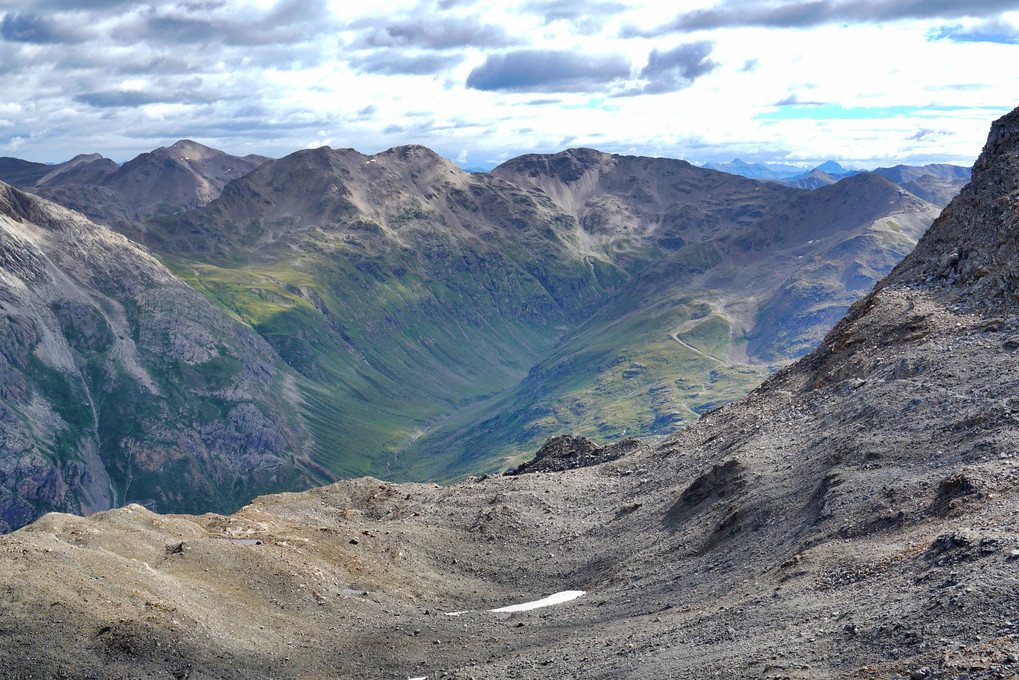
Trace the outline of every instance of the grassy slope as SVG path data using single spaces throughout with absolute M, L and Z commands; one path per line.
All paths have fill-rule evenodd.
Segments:
M 492 244 L 482 253 L 468 251 L 455 241 L 434 245 L 426 253 L 397 247 L 371 258 L 361 258 L 358 252 L 314 233 L 315 245 L 304 243 L 302 251 L 319 253 L 293 260 L 222 266 L 176 258 L 164 258 L 173 271 L 237 318 L 257 330 L 302 377 L 303 410 L 319 446 L 310 455 L 318 463 L 342 476 L 387 475 L 389 461 L 422 429 L 456 409 L 503 392 L 525 376 L 528 368 L 551 349 L 569 321 L 548 289 L 574 278 L 591 277 L 583 285 L 596 293 L 602 283 L 575 263 L 565 263 L 556 280 L 543 282 L 519 264 L 527 258 L 520 245 L 508 241 Z
M 749 236 L 736 230 L 704 243 L 690 245 L 638 274 L 608 305 L 570 334 L 512 390 L 490 403 L 458 414 L 416 441 L 395 471 L 398 478 L 446 481 L 480 470 L 492 473 L 513 465 L 537 449 L 547 436 L 570 432 L 605 442 L 624 436 L 664 435 L 756 387 L 769 374 L 811 349 L 852 303 L 907 254 L 937 211 L 913 198 L 897 196 L 898 189 L 878 178 L 864 178 L 843 187 L 829 187 L 765 221 L 763 227 Z M 872 204 L 869 213 L 857 209 L 848 216 L 839 208 L 847 202 Z
M 854 246 L 841 243 L 848 213 L 860 222 L 881 214 L 899 190 L 884 179 L 865 178 L 814 192 L 795 192 L 677 165 L 652 176 L 661 186 L 629 180 L 647 169 L 604 170 L 604 181 L 643 196 L 637 211 L 603 197 L 581 198 L 587 212 L 566 215 L 537 187 L 526 192 L 498 178 L 468 179 L 433 162 L 380 167 L 393 159 L 320 151 L 295 155 L 285 173 L 268 164 L 251 176 L 258 180 L 233 184 L 209 210 L 152 222 L 150 241 L 179 276 L 261 334 L 301 376 L 302 410 L 317 441 L 312 460 L 343 477 L 370 474 L 400 479 L 451 479 L 472 472 L 501 469 L 553 433 L 572 431 L 600 439 L 666 433 L 752 388 L 828 327 L 827 315 L 805 312 L 803 295 L 786 305 L 762 297 L 781 283 L 771 271 L 779 261 L 787 275 L 804 256 L 838 245 L 851 260 Z M 794 319 L 814 331 L 792 330 L 789 350 L 747 359 L 755 342 L 760 345 L 773 318 Z M 827 272 L 788 281 L 786 291 L 820 292 L 837 309 L 845 286 L 841 264 L 830 281 Z M 592 189 L 593 168 L 607 157 L 598 154 L 569 168 L 574 184 L 549 184 L 550 193 Z M 710 196 L 711 207 L 692 212 L 669 193 Z M 613 221 L 631 226 L 607 231 L 604 250 L 591 249 L 593 235 L 579 224 L 602 230 Z M 865 279 L 885 268 L 864 259 L 856 274 Z M 303 171 L 309 178 L 295 196 L 286 178 Z M 368 188 L 358 184 L 362 166 L 380 173 Z M 648 213 L 651 198 L 661 204 Z

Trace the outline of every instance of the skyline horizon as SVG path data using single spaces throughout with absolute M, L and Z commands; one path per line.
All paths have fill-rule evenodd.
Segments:
M 513 0 L 495 5 L 472 0 L 385 0 L 363 8 L 334 0 L 220 0 L 200 3 L 171 0 L 74 3 L 63 0 L 0 0 L 0 82 L 7 96 L 0 104 L 0 155 L 56 164 L 81 152 L 82 140 L 118 163 L 185 136 L 240 156 L 252 153 L 281 156 L 298 149 L 327 145 L 371 152 L 417 142 L 465 166 L 495 163 L 526 153 L 552 153 L 569 147 L 590 147 L 613 153 L 688 159 L 697 163 L 745 161 L 815 165 L 829 159 L 857 167 L 946 162 L 967 166 L 977 157 L 991 122 L 1012 109 L 1019 75 L 993 65 L 1013 63 L 1019 46 L 1019 0 L 941 0 L 697 0 L 677 6 L 667 0 Z
M 835 162 L 848 171 L 866 171 L 898 165 L 921 166 L 933 164 L 947 164 L 970 168 L 979 155 L 980 149 L 972 154 L 972 160 L 968 163 L 933 156 L 924 162 L 893 162 L 883 165 L 865 164 L 832 157 L 821 157 L 809 160 L 795 159 L 777 159 L 762 154 L 757 156 L 733 156 L 726 158 L 723 151 L 706 158 L 681 157 L 667 154 L 649 154 L 615 151 L 593 146 L 567 146 L 554 151 L 525 150 L 511 155 L 507 152 L 500 160 L 463 161 L 428 145 L 411 141 L 370 151 L 351 146 L 328 144 L 311 147 L 296 148 L 277 155 L 251 150 L 244 153 L 238 153 L 193 136 L 185 135 L 117 159 L 99 150 L 79 151 L 58 160 L 40 160 L 20 155 L 0 155 L 0 157 L 54 166 L 62 164 L 82 156 L 98 155 L 121 166 L 142 155 L 173 146 L 182 142 L 191 142 L 235 156 L 260 155 L 276 160 L 298 152 L 320 148 L 351 149 L 365 156 L 371 156 L 405 146 L 424 146 L 443 158 L 452 162 L 465 171 L 475 168 L 483 168 L 487 171 L 506 161 L 526 155 L 553 155 L 573 149 L 589 148 L 604 153 L 623 156 L 641 156 L 653 158 L 665 158 L 687 162 L 698 167 L 706 167 L 710 165 L 726 165 L 741 162 L 752 165 L 795 167 L 807 171 L 813 170 L 826 163 Z

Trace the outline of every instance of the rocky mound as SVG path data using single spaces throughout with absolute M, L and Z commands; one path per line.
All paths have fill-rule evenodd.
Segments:
M 570 435 L 562 435 L 549 438 L 537 452 L 534 458 L 507 471 L 505 475 L 514 475 L 539 472 L 557 472 L 600 464 L 614 460 L 634 451 L 643 445 L 639 440 L 632 438 L 620 441 L 604 447 L 597 446 L 587 438 Z

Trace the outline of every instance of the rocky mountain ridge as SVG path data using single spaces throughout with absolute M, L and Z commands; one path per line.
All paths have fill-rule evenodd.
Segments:
M 753 388 L 771 372 L 814 346 L 857 298 L 907 253 L 939 211 L 877 175 L 862 174 L 814 192 L 796 192 L 789 201 L 756 219 L 745 232 L 725 228 L 712 232 L 686 231 L 691 243 L 635 274 L 602 309 L 572 331 L 511 391 L 449 420 L 417 440 L 410 449 L 431 462 L 458 452 L 464 457 L 477 450 L 491 450 L 493 438 L 506 450 L 535 450 L 546 433 L 569 431 L 607 438 L 669 432 Z M 699 217 L 694 222 L 700 230 L 711 221 Z
M 96 154 L 80 155 L 62 164 L 48 165 L 7 158 L 0 159 L 0 180 L 18 188 L 44 197 L 84 214 L 94 221 L 107 224 L 134 222 L 156 215 L 171 213 L 207 204 L 216 197 L 227 183 L 250 172 L 269 158 L 256 155 L 237 157 L 189 140 L 180 140 L 172 145 L 144 153 L 121 165 Z
M 903 189 L 928 202 L 943 208 L 970 180 L 970 169 L 950 164 L 937 163 L 921 166 L 899 165 L 887 168 L 880 167 L 870 171 L 892 180 Z M 802 189 L 814 189 L 832 184 L 863 171 L 848 169 L 831 160 L 807 171 L 791 166 L 779 164 L 748 164 L 737 159 L 729 163 L 708 163 L 704 167 L 756 179 L 775 182 Z
M 514 159 L 487 174 L 467 174 L 423 147 L 410 146 L 367 157 L 353 150 L 311 149 L 269 163 L 225 188 L 221 196 L 204 208 L 148 222 L 140 238 L 186 280 L 260 331 L 305 378 L 316 432 L 327 452 L 316 460 L 341 474 L 392 474 L 399 478 L 448 480 L 469 471 L 501 469 L 563 425 L 549 421 L 525 428 L 528 439 L 494 451 L 444 447 L 432 431 L 473 418 L 490 403 L 495 405 L 573 329 L 624 291 L 626 281 L 675 253 L 686 268 L 713 258 L 715 240 L 737 242 L 771 219 L 769 230 L 788 221 L 797 231 L 781 236 L 816 250 L 811 232 L 848 235 L 862 225 L 836 219 L 829 205 L 847 198 L 868 226 L 879 217 L 870 206 L 901 217 L 876 246 L 885 256 L 847 256 L 872 282 L 903 256 L 937 211 L 880 179 L 863 180 L 807 201 L 803 192 L 703 170 L 681 161 L 616 156 L 588 149 Z M 670 421 L 643 421 L 638 433 L 663 432 L 697 416 L 679 406 L 686 397 L 671 389 L 659 395 L 657 412 L 680 412 Z M 743 265 L 752 259 L 786 258 L 785 272 L 808 262 L 804 253 L 784 254 L 785 245 L 759 239 L 741 255 Z M 730 370 L 713 400 L 736 397 L 772 369 L 758 365 L 743 374 Z M 359 421 L 335 416 L 357 402 L 371 404 Z M 338 462 L 334 453 L 353 442 L 360 447 Z M 851 293 L 826 323 L 831 323 L 861 291 Z M 590 419 L 585 434 L 612 435 L 594 429 L 599 418 Z M 728 256 L 709 262 L 735 272 Z M 664 290 L 673 291 L 675 282 L 651 276 Z M 779 352 L 768 359 L 782 364 L 795 354 Z M 676 322 L 696 325 L 697 311 Z M 663 328 L 662 341 L 683 350 Z M 330 431 L 340 421 L 342 436 Z
M 1017 673 L 1019 604 L 1015 596 L 1019 490 L 1019 414 L 1014 407 L 1019 321 L 1013 263 L 1019 164 L 1019 110 L 995 124 L 970 184 L 929 229 L 913 253 L 846 315 L 813 351 L 740 400 L 708 413 L 691 428 L 608 461 L 564 471 L 469 479 L 450 487 L 356 479 L 303 493 L 260 498 L 233 516 L 159 516 L 135 506 L 83 518 L 55 514 L 0 540 L 0 605 L 9 624 L 0 629 L 0 668 L 3 672 L 112 677 L 279 678 L 337 674 L 372 677 L 601 678 L 1001 678 Z M 564 590 L 581 596 L 546 608 L 512 612 L 501 608 Z M 568 461 L 573 446 L 568 442 L 543 456 Z

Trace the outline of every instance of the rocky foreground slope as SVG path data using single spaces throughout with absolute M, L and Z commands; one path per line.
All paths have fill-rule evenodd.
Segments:
M 1019 323 L 1014 272 L 1019 181 L 1019 110 L 996 122 L 970 185 L 928 232 L 912 256 L 852 309 L 816 350 L 740 401 L 709 413 L 696 425 L 654 446 L 638 446 L 601 464 L 562 471 L 471 479 L 451 487 L 391 484 L 367 478 L 300 493 L 260 498 L 233 516 L 159 516 L 136 505 L 83 518 L 53 514 L 0 540 L 0 670 L 10 677 L 201 678 L 425 677 L 436 678 L 818 678 L 997 678 L 1014 676 L 1019 648 L 1019 539 L 1018 376 Z M 518 614 L 489 610 L 567 589 L 587 592 L 573 601 Z M 568 442 L 546 455 L 569 460 Z M 577 457 L 598 458 L 585 444 Z

